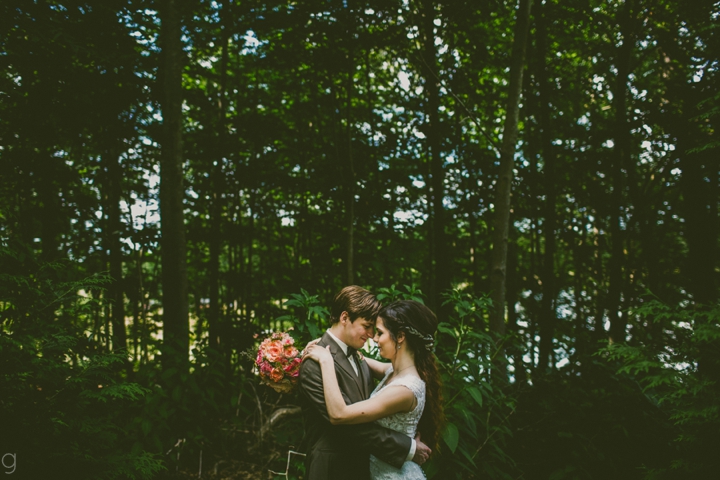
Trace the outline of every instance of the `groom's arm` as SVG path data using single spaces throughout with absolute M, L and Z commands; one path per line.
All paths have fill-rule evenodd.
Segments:
M 331 425 L 327 411 L 324 395 L 321 369 L 318 363 L 311 360 L 307 360 L 302 364 L 299 382 L 301 392 L 316 411 L 328 424 L 328 428 L 332 428 L 341 433 L 346 440 L 348 448 L 361 447 L 368 451 L 378 458 L 398 468 L 408 459 L 412 441 L 408 436 L 373 423 L 368 423 L 352 425 Z M 341 387 L 341 393 L 346 404 L 353 404 Z

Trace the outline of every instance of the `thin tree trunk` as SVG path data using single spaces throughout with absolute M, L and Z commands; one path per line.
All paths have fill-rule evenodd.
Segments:
M 597 288 L 593 290 L 593 298 L 596 298 L 595 305 L 596 311 L 594 320 L 593 341 L 598 341 L 606 336 L 606 332 L 604 322 L 604 306 L 606 302 L 605 296 L 605 291 L 603 287 L 603 280 L 605 276 L 603 262 L 603 249 L 601 243 L 601 238 L 599 234 L 599 230 L 596 225 L 594 229 L 593 238 L 592 236 L 595 264 L 595 270 L 594 270 Z M 596 223 L 599 221 L 596 217 Z
M 210 218 L 209 261 L 208 269 L 209 279 L 209 308 L 208 312 L 209 334 L 209 344 L 220 356 L 222 365 L 226 362 L 226 354 L 223 342 L 223 321 L 220 311 L 220 255 L 222 247 L 221 226 L 222 200 L 221 193 L 225 191 L 223 179 L 223 158 L 226 152 L 225 145 L 225 94 L 227 74 L 229 28 L 227 23 L 232 14 L 226 10 L 230 7 L 228 1 L 222 1 L 221 6 L 221 33 L 220 46 L 222 50 L 220 65 L 220 78 L 217 105 L 217 129 L 218 141 L 215 161 L 211 168 L 211 193 L 212 197 Z
M 686 235 L 688 248 L 687 261 L 684 269 L 689 280 L 688 289 L 692 296 L 694 307 L 697 311 L 705 311 L 717 304 L 718 296 L 715 268 L 717 257 L 718 228 L 717 163 L 712 150 L 690 152 L 692 148 L 705 143 L 710 139 L 700 134 L 698 125 L 691 125 L 691 119 L 686 119 L 688 126 L 679 141 L 682 176 L 681 185 L 683 196 Z M 698 370 L 702 376 L 716 382 L 720 382 L 720 343 L 716 340 L 698 341 Z M 695 321 L 697 327 L 712 320 L 698 314 Z
M 445 214 L 443 202 L 445 191 L 444 185 L 445 175 L 440 148 L 439 112 L 440 96 L 439 90 L 440 86 L 437 76 L 437 48 L 435 44 L 434 24 L 435 16 L 435 0 L 424 0 L 422 4 L 423 58 L 425 77 L 424 91 L 427 99 L 425 134 L 427 141 L 427 147 L 430 177 L 428 186 L 429 196 L 429 205 L 432 220 L 430 224 L 432 274 L 431 272 L 430 304 L 443 317 L 447 315 L 442 306 L 441 293 L 450 288 L 449 265 L 449 256 L 447 250 L 445 234 Z
M 549 53 L 547 49 L 547 21 L 545 13 L 547 6 L 540 4 L 537 8 L 537 46 L 539 62 L 538 80 L 540 93 L 540 109 L 539 116 L 541 128 L 541 138 L 543 158 L 543 183 L 545 198 L 543 232 L 545 240 L 545 248 L 542 264 L 542 295 L 539 319 L 540 340 L 538 369 L 553 368 L 549 361 L 555 333 L 555 325 L 557 321 L 556 308 L 556 286 L 554 266 L 555 261 L 557 217 L 556 201 L 557 197 L 556 188 L 556 165 L 557 158 L 552 143 L 552 127 L 549 112 L 552 106 L 546 60 Z
M 255 233 L 255 220 L 254 216 L 255 208 L 255 194 L 251 189 L 248 194 L 249 214 L 248 218 L 247 249 L 247 259 L 245 277 L 244 301 L 245 309 L 244 313 L 247 320 L 251 318 L 250 312 L 252 307 L 252 299 L 253 293 L 252 289 L 253 279 L 253 245 Z
M 478 228 L 478 222 L 476 217 L 472 212 L 468 216 L 468 228 L 470 232 L 470 247 L 469 251 L 470 261 L 469 275 L 472 283 L 472 290 L 474 295 L 477 296 L 481 295 L 479 266 L 478 256 L 479 246 L 477 230 Z
M 518 313 L 515 306 L 519 298 L 521 288 L 519 275 L 517 270 L 518 264 L 518 249 L 515 238 L 508 248 L 508 267 L 507 290 L 508 314 L 508 323 L 509 327 L 514 333 L 519 334 Z M 520 386 L 527 384 L 527 374 L 523 358 L 524 348 L 513 347 L 511 351 L 513 362 L 515 382 Z
M 508 240 L 514 160 L 518 135 L 519 106 L 520 100 L 531 5 L 532 0 L 520 0 L 517 12 L 511 61 L 509 90 L 507 112 L 504 125 L 499 172 L 495 198 L 495 213 L 493 237 L 493 255 L 491 273 L 493 309 L 490 319 L 490 328 L 493 333 L 500 336 L 505 334 L 505 295 Z
M 125 324 L 125 316 L 122 266 L 123 262 L 120 237 L 122 228 L 120 207 L 121 193 L 122 169 L 119 156 L 112 152 L 108 152 L 105 156 L 105 161 L 107 165 L 107 172 L 105 188 L 107 197 L 106 201 L 107 211 L 107 229 L 106 236 L 109 253 L 109 269 L 112 282 L 109 288 L 109 293 L 111 304 L 111 314 L 113 335 L 112 340 L 112 350 L 116 352 L 127 350 L 127 336 Z
M 347 284 L 352 286 L 355 282 L 354 275 L 354 236 L 355 214 L 355 194 L 356 178 L 352 144 L 352 109 L 353 87 L 353 78 L 355 66 L 354 51 L 354 42 L 355 28 L 354 17 L 348 1 L 348 20 L 351 24 L 348 30 L 347 61 L 346 92 L 346 127 L 347 165 L 348 171 L 346 185 L 347 237 Z
M 572 237 L 571 242 L 572 261 L 574 274 L 573 278 L 574 282 L 573 289 L 575 321 L 575 333 L 576 357 L 584 358 L 588 351 L 587 346 L 589 342 L 587 338 L 587 313 L 585 305 L 585 300 L 586 296 L 582 293 L 584 288 L 583 281 L 585 277 L 585 267 L 582 255 L 584 240 L 581 233 L 575 233 L 571 230 Z M 583 218 L 583 224 L 587 224 L 587 220 Z
M 38 171 L 37 195 L 41 205 L 39 210 L 41 247 L 40 258 L 41 262 L 54 262 L 60 255 L 60 238 L 62 215 L 62 210 L 60 192 L 57 182 L 59 175 L 57 164 L 58 160 L 49 153 L 41 150 L 39 154 L 31 153 L 36 158 Z M 52 309 L 47 309 L 43 315 L 50 319 L 53 315 Z
M 624 219 L 625 203 L 624 198 L 626 179 L 623 170 L 631 168 L 630 154 L 631 134 L 627 112 L 628 82 L 631 71 L 631 61 L 635 38 L 635 34 L 632 20 L 634 0 L 628 0 L 619 14 L 618 22 L 620 26 L 623 40 L 618 50 L 617 66 L 618 72 L 615 93 L 615 152 L 610 160 L 611 170 L 609 178 L 613 181 L 611 197 L 611 256 L 609 264 L 608 315 L 610 322 L 609 338 L 611 342 L 625 342 L 627 319 L 621 312 L 621 297 L 625 284 L 623 272 L 626 262 L 625 246 L 626 242 L 626 234 L 621 225 Z
M 717 197 L 712 198 L 712 185 L 704 178 L 717 179 L 717 174 L 707 154 L 713 151 L 691 152 L 687 151 L 701 143 L 696 134 L 689 139 L 689 135 L 684 138 L 680 147 L 685 224 L 688 247 L 688 257 L 686 270 L 689 281 L 689 290 L 697 306 L 709 307 L 717 302 L 715 274 L 717 235 Z
M 186 249 L 183 203 L 184 190 L 183 185 L 182 106 L 182 63 L 181 22 L 176 0 L 165 0 L 161 13 L 162 25 L 161 29 L 163 61 L 163 97 L 162 108 L 164 127 L 164 137 L 162 145 L 160 195 L 161 229 L 163 325 L 163 367 L 168 368 L 175 367 L 185 370 L 188 357 L 189 336 Z

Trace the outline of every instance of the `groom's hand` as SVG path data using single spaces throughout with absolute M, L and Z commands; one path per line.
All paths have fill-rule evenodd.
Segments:
M 428 458 L 431 454 L 432 450 L 420 440 L 420 432 L 415 436 L 416 446 L 415 454 L 412 461 L 420 465 L 426 462 Z

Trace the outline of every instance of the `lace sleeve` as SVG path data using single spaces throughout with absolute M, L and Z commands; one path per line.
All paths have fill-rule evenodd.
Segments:
M 416 399 L 418 405 L 423 404 L 425 397 L 425 382 L 419 378 L 410 376 L 408 376 L 396 380 L 387 386 L 403 386 L 409 389 L 414 395 Z

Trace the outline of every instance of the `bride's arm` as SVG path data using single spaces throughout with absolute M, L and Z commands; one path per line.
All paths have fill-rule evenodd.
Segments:
M 364 359 L 368 365 L 371 371 L 374 378 L 378 379 L 382 379 L 385 375 L 388 368 L 392 365 L 389 363 L 384 363 L 368 357 L 364 357 Z
M 328 350 L 317 347 L 313 347 L 308 355 L 312 359 L 320 363 L 322 374 L 324 396 L 330 422 L 335 425 L 340 424 L 356 424 L 370 422 L 396 413 L 409 411 L 415 406 L 415 396 L 408 388 L 400 386 L 388 386 L 379 394 L 367 400 L 348 405 L 345 404 L 337 379 L 334 367 L 334 361 Z
M 383 379 L 388 369 L 391 365 L 390 363 L 384 363 L 371 358 L 364 356 L 359 350 L 357 354 L 361 355 L 368 365 L 374 378 L 377 379 Z M 307 344 L 303 352 L 308 352 L 310 348 L 314 346 L 319 342 L 320 338 L 311 341 Z

